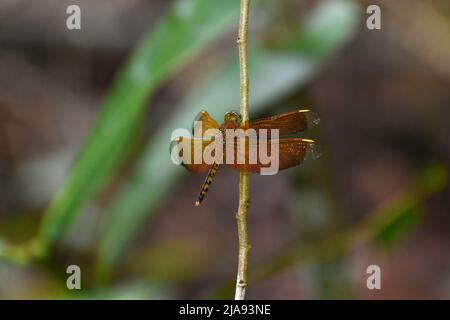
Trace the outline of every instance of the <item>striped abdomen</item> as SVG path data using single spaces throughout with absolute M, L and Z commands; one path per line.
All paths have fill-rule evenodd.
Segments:
M 213 164 L 202 186 L 201 190 L 195 203 L 196 206 L 199 206 L 204 198 L 214 178 L 219 167 L 219 165 L 217 164 Z

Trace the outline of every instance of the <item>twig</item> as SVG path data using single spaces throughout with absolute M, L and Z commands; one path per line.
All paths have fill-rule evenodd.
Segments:
M 235 296 L 235 300 L 244 300 L 247 286 L 248 253 L 250 248 L 248 241 L 247 224 L 247 210 L 250 202 L 249 197 L 249 176 L 248 172 L 240 172 L 239 202 L 239 207 L 236 215 L 239 241 L 238 269 Z M 249 121 L 249 86 L 248 63 L 248 30 L 249 10 L 250 0 L 241 0 L 240 20 L 238 37 L 237 41 L 239 49 L 240 75 L 240 111 L 242 118 L 242 124 L 245 129 Z

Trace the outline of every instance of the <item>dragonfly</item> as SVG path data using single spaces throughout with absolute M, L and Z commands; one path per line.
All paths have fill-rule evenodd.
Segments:
M 175 153 L 179 158 L 179 163 L 189 171 L 196 173 L 208 173 L 195 202 L 195 206 L 200 206 L 208 191 L 221 164 L 224 164 L 234 170 L 242 172 L 259 173 L 268 164 L 264 164 L 258 159 L 252 163 L 249 156 L 261 143 L 267 144 L 269 151 L 272 142 L 278 142 L 278 170 L 282 170 L 302 164 L 309 154 L 316 156 L 314 140 L 300 138 L 292 136 L 315 126 L 320 122 L 319 117 L 313 112 L 309 110 L 297 110 L 281 114 L 254 120 L 245 125 L 239 112 L 231 111 L 225 114 L 223 123 L 220 125 L 211 117 L 207 111 L 203 110 L 195 117 L 192 128 L 192 137 L 179 137 L 172 141 L 170 151 Z M 214 147 L 222 148 L 224 156 L 228 144 L 233 144 L 234 161 L 217 161 L 209 164 L 207 161 L 193 162 L 193 158 L 201 159 L 206 148 L 218 143 L 222 144 Z M 239 148 L 239 139 L 230 141 L 226 136 L 228 129 L 234 130 L 241 129 L 245 132 L 252 128 L 257 135 L 245 137 L 245 149 Z M 223 137 L 220 142 L 213 137 L 204 135 L 211 129 L 218 131 Z M 266 134 L 274 132 L 275 129 L 278 137 Z M 244 161 L 236 162 L 240 155 Z M 190 155 L 183 151 L 190 150 Z M 201 147 L 195 149 L 196 145 Z M 191 147 L 186 150 L 186 146 Z

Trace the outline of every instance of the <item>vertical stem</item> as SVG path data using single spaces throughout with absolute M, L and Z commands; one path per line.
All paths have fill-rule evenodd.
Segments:
M 238 267 L 236 287 L 235 300 L 241 300 L 245 299 L 247 283 L 248 254 L 250 247 L 248 242 L 247 223 L 247 210 L 250 202 L 249 197 L 249 176 L 248 172 L 240 172 L 239 200 L 239 207 L 236 215 L 239 243 Z M 249 86 L 248 63 L 248 30 L 249 10 L 250 0 L 241 0 L 240 20 L 238 37 L 237 41 L 239 49 L 240 75 L 240 111 L 242 118 L 243 127 L 246 128 L 249 121 Z
M 249 8 L 250 0 L 241 0 L 241 9 L 239 29 L 237 42 L 239 49 L 240 75 L 240 111 L 242 118 L 243 123 L 247 124 L 249 120 L 249 85 L 248 62 L 248 34 Z

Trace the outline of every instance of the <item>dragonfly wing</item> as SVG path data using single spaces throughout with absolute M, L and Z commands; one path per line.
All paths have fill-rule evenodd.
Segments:
M 211 117 L 207 111 L 201 110 L 197 115 L 194 120 L 192 127 L 192 133 L 195 138 L 201 138 L 203 137 L 205 132 L 210 129 L 217 129 L 220 127 L 219 126 L 215 120 Z
M 197 173 L 207 172 L 211 167 L 211 165 L 204 162 L 203 153 L 206 147 L 210 145 L 213 141 L 212 140 L 194 139 L 183 137 L 179 137 L 172 142 L 170 150 L 173 161 L 179 163 L 185 167 L 189 171 Z
M 304 162 L 304 161 L 308 155 L 313 155 L 314 151 L 315 142 L 313 140 L 297 138 L 291 138 L 289 139 L 281 139 L 279 149 L 280 150 L 279 157 L 279 170 L 283 170 L 291 167 L 296 166 Z
M 247 139 L 246 150 L 244 153 L 242 147 L 240 147 L 238 142 L 235 143 L 233 153 L 235 157 L 231 160 L 227 157 L 225 158 L 227 166 L 238 171 L 246 171 L 260 174 L 262 168 L 267 168 L 271 167 L 271 163 L 263 162 L 259 156 L 259 152 L 258 148 L 266 144 L 266 148 L 268 157 L 273 159 L 272 154 L 272 143 L 278 143 L 278 151 L 279 155 L 278 160 L 279 165 L 277 170 L 282 170 L 299 165 L 304 162 L 305 158 L 310 154 L 314 154 L 314 141 L 308 139 L 294 138 L 288 138 L 290 139 L 270 140 L 271 139 L 265 140 Z M 226 152 L 224 149 L 224 153 L 226 156 Z
M 319 117 L 310 110 L 300 110 L 273 116 L 270 117 L 257 119 L 249 123 L 249 127 L 254 129 L 258 131 L 262 129 L 272 130 L 277 128 L 279 131 L 279 137 L 281 137 L 292 134 L 298 133 L 306 130 L 317 125 L 320 121 Z

